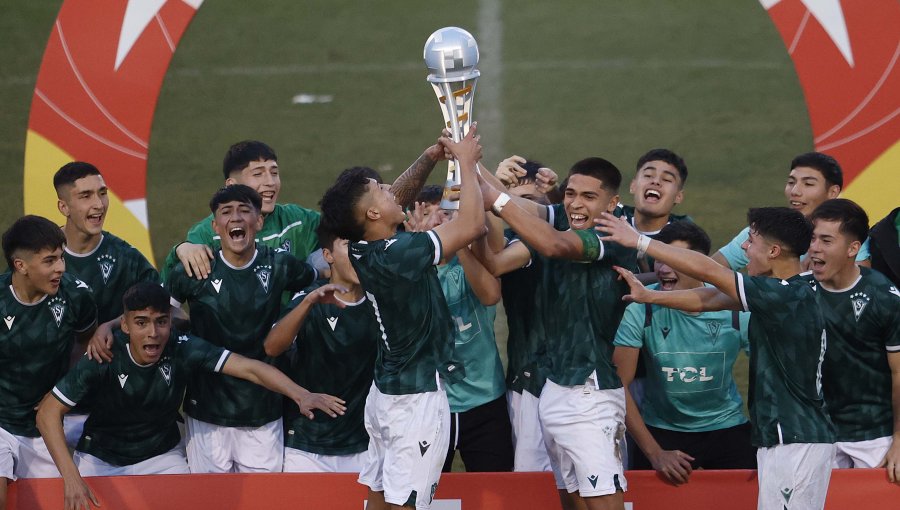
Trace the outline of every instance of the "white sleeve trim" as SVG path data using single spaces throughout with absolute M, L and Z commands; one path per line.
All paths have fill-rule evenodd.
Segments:
M 743 273 L 735 272 L 737 291 L 742 310 L 746 312 L 750 312 L 749 307 L 746 296 L 744 286 Z
M 895 345 L 897 346 L 886 346 L 886 350 L 889 352 L 900 352 L 900 345 Z
M 214 372 L 220 373 L 225 363 L 230 356 L 232 351 L 227 350 L 223 350 L 223 351 L 214 369 Z
M 599 254 L 597 259 L 595 260 L 599 261 L 603 259 L 605 255 L 605 246 L 603 241 L 599 234 L 597 234 L 598 239 L 599 243 Z
M 442 247 L 440 239 L 437 235 L 433 230 L 425 231 L 431 238 L 435 248 L 434 258 L 432 264 L 433 265 L 438 265 L 442 257 Z
M 170 297 L 170 305 L 176 308 L 181 308 L 182 304 L 182 303 L 177 300 L 173 297 Z
M 554 225 L 555 223 L 555 214 L 554 209 L 552 206 L 548 205 L 546 207 L 545 205 L 547 212 L 547 221 L 550 225 Z
M 65 404 L 70 407 L 74 407 L 78 404 L 73 401 L 63 394 L 58 388 L 59 387 L 54 387 L 52 391 L 55 396 Z

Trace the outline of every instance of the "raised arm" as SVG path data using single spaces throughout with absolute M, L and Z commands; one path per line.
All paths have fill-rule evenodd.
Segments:
M 449 158 L 445 148 L 440 141 L 427 148 L 417 160 L 395 180 L 390 189 L 399 205 L 404 208 L 410 207 L 426 183 L 428 178 L 438 162 Z
M 467 246 L 473 241 L 484 234 L 484 212 L 480 188 L 476 173 L 476 166 L 482 155 L 482 149 L 478 141 L 475 124 L 473 125 L 464 139 L 457 143 L 446 137 L 441 138 L 442 144 L 448 148 L 459 163 L 461 182 L 459 209 L 457 214 L 453 219 L 438 226 L 433 231 L 440 239 L 444 258 L 450 258 L 457 251 Z
M 484 306 L 489 306 L 497 304 L 500 300 L 501 296 L 501 289 L 499 280 L 489 271 L 485 267 L 473 253 L 469 248 L 465 248 L 456 253 L 463 269 L 466 280 L 475 295 Z M 483 239 L 476 240 L 474 244 L 480 243 L 486 245 L 486 241 Z M 486 246 L 482 246 L 480 249 L 485 250 Z
M 66 444 L 63 426 L 63 417 L 71 409 L 60 402 L 52 394 L 48 393 L 39 405 L 36 420 L 37 426 L 52 458 L 63 479 L 64 485 L 64 501 L 66 510 L 89 510 L 91 504 L 99 507 L 100 503 L 81 476 L 74 462 Z
M 334 292 L 344 293 L 348 290 L 338 284 L 327 284 L 315 289 L 305 296 L 303 300 L 274 325 L 264 340 L 264 349 L 267 356 L 275 357 L 288 350 L 299 332 L 313 305 L 317 303 L 330 303 L 342 308 L 346 305 L 335 297 Z

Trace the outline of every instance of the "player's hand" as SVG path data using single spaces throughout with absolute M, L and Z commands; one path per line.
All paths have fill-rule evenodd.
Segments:
M 640 235 L 627 221 L 625 217 L 617 218 L 609 212 L 603 212 L 600 217 L 594 219 L 595 229 L 608 235 L 602 240 L 615 242 L 627 248 L 637 248 L 637 246 Z
M 454 158 L 460 161 L 467 161 L 474 165 L 482 158 L 482 148 L 479 142 L 480 137 L 477 133 L 477 123 L 473 123 L 465 137 L 459 142 L 453 142 L 452 138 L 443 136 L 440 140 L 442 144 L 447 148 Z
M 333 418 L 344 414 L 346 410 L 345 401 L 339 398 L 327 394 L 317 393 L 312 393 L 307 391 L 297 402 L 300 408 L 300 412 L 310 420 L 314 419 L 313 409 L 318 409 L 324 412 Z
M 625 281 L 629 286 L 629 294 L 623 296 L 622 301 L 630 302 L 647 303 L 653 291 L 647 289 L 634 273 L 627 269 L 614 265 L 613 269 L 620 274 L 619 279 Z
M 449 160 L 453 158 L 452 153 L 441 143 L 441 137 L 452 138 L 451 134 L 448 129 L 443 129 L 441 136 L 437 140 L 435 144 L 429 147 L 425 151 L 425 155 L 436 163 L 443 160 Z
M 96 361 L 101 364 L 104 362 L 110 362 L 113 356 L 111 348 L 114 338 L 111 326 L 107 323 L 101 323 L 97 328 L 88 343 L 86 350 L 86 354 L 88 359 Z
M 541 167 L 538 170 L 535 180 L 536 189 L 539 193 L 546 194 L 551 193 L 558 185 L 558 175 L 551 168 Z
M 661 475 L 665 477 L 668 481 L 677 486 L 688 482 L 689 477 L 692 472 L 692 467 L 690 462 L 696 459 L 679 450 L 661 450 L 658 454 L 654 455 L 649 458 L 654 469 Z
M 64 505 L 65 510 L 90 510 L 92 505 L 96 507 L 101 506 L 98 500 L 84 480 L 80 476 L 75 479 L 64 478 Z
M 884 458 L 878 467 L 886 469 L 889 481 L 896 484 L 900 484 L 900 441 L 896 440 L 896 434 L 894 439 Z
M 334 305 L 340 308 L 345 308 L 346 304 L 342 301 L 336 298 L 335 293 L 345 293 L 349 290 L 339 284 L 331 284 L 329 283 L 318 288 L 309 293 L 304 299 L 304 301 L 309 301 L 309 304 L 321 303 Z
M 179 260 L 183 265 L 188 276 L 197 278 L 198 280 L 207 278 L 211 270 L 211 266 L 210 262 L 214 256 L 211 248 L 207 245 L 195 244 L 186 242 L 179 245 L 176 249 L 176 254 Z
M 503 184 L 508 189 L 518 185 L 518 179 L 526 174 L 526 170 L 521 166 L 526 162 L 525 158 L 517 155 L 513 155 L 500 162 L 494 174 Z

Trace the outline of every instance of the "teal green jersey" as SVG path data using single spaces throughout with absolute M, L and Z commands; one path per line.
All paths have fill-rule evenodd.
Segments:
M 98 319 L 100 323 L 107 322 L 120 316 L 123 311 L 122 298 L 126 290 L 137 283 L 145 281 L 159 282 L 159 274 L 139 251 L 123 240 L 107 232 L 103 232 L 100 242 L 92 251 L 83 254 L 75 253 L 66 248 L 64 254 L 67 271 L 89 285 L 98 309 Z
M 295 402 L 285 399 L 285 446 L 322 455 L 348 455 L 366 451 L 369 439 L 364 423 L 365 401 L 372 384 L 380 333 L 379 327 L 374 315 L 363 299 L 354 303 L 346 303 L 345 308 L 319 303 L 313 305 L 298 334 L 288 373 L 296 383 L 310 391 L 338 396 L 346 402 L 346 413 L 333 419 L 318 411 L 314 420 L 301 416 Z M 300 304 L 310 289 L 297 294 L 286 309 L 285 314 Z
M 397 395 L 436 391 L 438 373 L 446 378 L 461 377 L 462 367 L 452 362 L 454 345 L 453 334 L 454 325 L 440 286 L 434 266 L 439 263 L 442 253 L 440 238 L 432 231 L 416 233 L 399 232 L 389 238 L 377 241 L 350 243 L 351 262 L 366 293 L 367 301 L 379 324 L 379 348 L 375 370 L 375 384 L 382 393 Z
M 560 385 L 571 386 L 583 384 L 592 373 L 596 373 L 596 383 L 599 389 L 621 388 L 621 382 L 612 363 L 613 340 L 626 305 L 621 298 L 628 293 L 628 285 L 619 279 L 613 265 L 636 270 L 636 251 L 610 242 L 604 242 L 594 230 L 574 231 L 580 237 L 583 244 L 583 258 L 579 261 L 545 258 L 533 251 L 532 258 L 541 258 L 542 272 L 536 302 L 541 318 L 537 325 L 538 334 L 546 339 L 546 354 L 541 362 L 547 378 Z
M 0 274 L 0 311 L 4 324 L 0 325 L 0 427 L 13 434 L 30 437 L 40 436 L 35 424 L 35 407 L 54 384 L 67 370 L 74 341 L 77 334 L 88 330 L 96 324 L 97 311 L 88 285 L 69 274 L 63 274 L 58 291 L 53 297 L 48 295 L 33 304 L 22 303 L 14 293 L 11 273 Z
M 749 261 L 741 245 L 748 239 L 750 230 L 749 225 L 740 232 L 727 244 L 719 249 L 719 253 L 725 258 L 732 270 L 737 271 L 743 270 Z M 856 257 L 856 262 L 861 262 L 871 258 L 869 251 L 869 239 L 866 239 Z M 801 256 L 801 260 L 805 259 L 806 255 Z
M 279 316 L 282 292 L 301 290 L 312 283 L 317 275 L 311 266 L 287 253 L 264 245 L 257 245 L 257 250 L 252 260 L 242 268 L 234 267 L 225 260 L 221 251 L 216 253 L 209 278 L 198 280 L 187 276 L 182 265 L 178 264 L 170 275 L 167 286 L 174 299 L 180 303 L 188 302 L 190 308 L 191 332 L 213 344 L 250 358 L 274 364 L 275 360 L 266 356 L 263 344 L 268 332 Z M 253 383 L 221 374 L 199 373 L 193 376 L 189 384 L 184 408 L 188 415 L 199 420 L 223 426 L 260 426 L 281 417 L 281 400 L 279 395 Z
M 304 260 L 314 251 L 319 248 L 318 238 L 316 233 L 320 220 L 320 213 L 294 204 L 276 204 L 273 212 L 265 216 L 262 229 L 257 232 L 256 239 L 257 243 L 288 252 L 299 259 Z M 186 241 L 190 243 L 208 245 L 215 251 L 221 249 L 220 238 L 215 233 L 211 224 L 214 216 L 210 215 L 193 226 L 187 233 Z M 162 271 L 163 279 L 168 279 L 168 275 L 178 262 L 178 258 L 173 247 L 167 257 Z
M 823 376 L 823 388 L 829 412 L 836 428 L 838 441 L 860 441 L 889 436 L 893 434 L 892 381 L 887 352 L 900 352 L 900 292 L 883 274 L 860 266 L 860 278 L 847 289 L 832 292 L 822 286 L 819 293 L 825 314 L 828 343 Z
M 460 413 L 494 400 L 500 397 L 505 391 L 504 373 L 496 343 L 494 332 L 494 320 L 496 316 L 496 306 L 484 306 L 475 295 L 468 282 L 458 258 L 454 257 L 448 264 L 438 267 L 438 278 L 454 323 L 455 357 L 465 368 L 465 375 L 463 379 L 448 383 L 446 389 L 451 412 Z
M 645 394 L 640 412 L 646 424 L 654 427 L 683 432 L 702 432 L 733 427 L 745 423 L 747 419 L 742 412 L 742 401 L 732 374 L 734 364 L 740 351 L 748 351 L 748 324 L 751 314 L 726 311 L 691 314 L 662 306 L 633 303 L 628 306 L 616 334 L 615 345 L 640 349 L 647 368 Z M 659 285 L 655 284 L 647 288 L 658 290 Z
M 86 396 L 91 395 L 92 407 L 76 449 L 114 465 L 131 465 L 164 453 L 177 446 L 181 439 L 177 423 L 180 417 L 179 411 L 189 376 L 197 372 L 219 372 L 229 357 L 230 352 L 191 335 L 172 330 L 159 362 L 146 365 L 138 365 L 132 356 L 127 335 L 120 331 L 116 332 L 112 347 L 113 361 L 102 364 L 84 357 L 53 387 L 53 395 L 66 406 L 73 407 Z
M 750 370 L 749 405 L 753 444 L 758 447 L 768 447 L 780 444 L 799 443 L 834 443 L 834 428 L 827 411 L 822 392 L 822 370 L 827 342 L 824 317 L 817 295 L 820 291 L 809 273 L 796 275 L 786 280 L 761 276 L 747 276 L 735 272 L 736 286 L 743 310 L 752 313 L 749 324 L 750 354 Z

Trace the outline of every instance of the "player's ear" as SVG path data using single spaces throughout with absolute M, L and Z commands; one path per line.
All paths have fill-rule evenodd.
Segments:
M 228 177 L 225 181 L 225 186 L 230 186 L 238 183 L 236 179 L 232 177 Z
M 323 246 L 322 250 L 322 254 L 323 258 L 329 265 L 333 265 L 335 261 L 334 256 L 330 249 L 328 248 L 324 248 Z
M 861 246 L 860 241 L 853 241 L 849 244 L 847 256 L 855 259 L 860 250 Z
M 261 229 L 262 230 L 264 222 L 264 218 L 261 212 L 257 211 L 256 229 L 258 233 Z
M 779 257 L 782 251 L 782 247 L 778 244 L 772 242 L 769 247 L 768 258 L 771 259 L 775 259 Z
M 126 318 L 126 314 L 124 312 L 120 319 L 120 327 L 121 331 L 127 335 L 129 334 L 129 330 L 127 324 Z
M 683 189 L 679 189 L 675 196 L 674 204 L 678 204 L 682 203 L 683 199 L 684 193 Z
M 371 207 L 366 210 L 366 219 L 372 221 L 376 221 L 381 218 L 380 210 L 376 207 Z
M 615 210 L 619 202 L 620 196 L 617 194 L 612 197 L 607 205 L 606 210 L 606 212 L 613 213 Z
M 22 274 L 27 276 L 27 267 L 26 262 L 22 259 L 14 256 L 13 261 L 14 270 Z
M 634 178 L 631 182 L 629 187 L 629 191 L 633 196 L 636 192 L 637 186 L 637 176 L 636 174 Z
M 57 201 L 57 207 L 60 213 L 67 218 L 69 217 L 69 209 L 67 203 L 60 199 L 60 200 Z
M 841 187 L 835 184 L 830 186 L 829 186 L 827 191 L 827 195 L 829 199 L 837 198 L 839 195 L 841 191 Z

